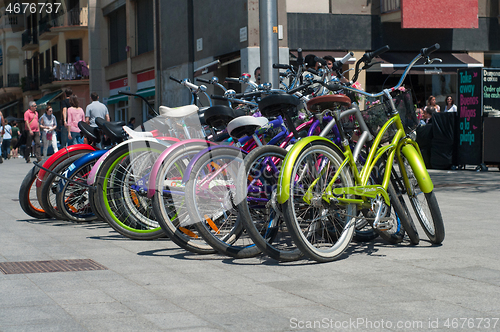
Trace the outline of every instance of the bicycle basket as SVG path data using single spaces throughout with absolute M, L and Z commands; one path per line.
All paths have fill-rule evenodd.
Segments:
M 416 129 L 419 123 L 417 117 L 411 94 L 409 90 L 399 93 L 393 97 L 394 104 L 399 114 L 406 133 L 410 133 Z M 363 116 L 363 118 L 372 134 L 376 136 L 388 120 L 390 118 L 391 108 L 389 100 L 385 100 L 361 112 Z M 382 138 L 382 142 L 386 142 L 391 140 L 397 132 L 396 126 L 393 123 L 387 130 Z

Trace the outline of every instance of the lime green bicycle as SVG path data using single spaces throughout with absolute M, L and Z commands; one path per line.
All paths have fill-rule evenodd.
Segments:
M 280 173 L 277 199 L 282 208 L 285 221 L 295 243 L 309 258 L 322 262 L 335 260 L 346 250 L 354 233 L 356 221 L 362 216 L 369 221 L 376 230 L 387 231 L 394 227 L 404 227 L 412 244 L 419 244 L 419 236 L 402 195 L 407 194 L 419 222 L 432 243 L 439 244 L 444 240 L 444 226 L 439 206 L 433 191 L 433 185 L 422 158 L 418 145 L 410 136 L 418 124 L 411 97 L 406 93 L 393 98 L 390 93 L 398 90 L 412 66 L 423 58 L 430 64 L 429 55 L 440 47 L 438 43 L 422 50 L 408 66 L 396 86 L 376 94 L 370 94 L 350 87 L 332 83 L 325 84 L 331 91 L 348 90 L 374 98 L 385 96 L 387 100 L 363 113 L 363 120 L 372 133 L 362 133 L 353 152 L 350 147 L 342 126 L 338 126 L 342 141 L 342 149 L 324 137 L 312 136 L 299 140 L 287 154 Z M 323 97 L 319 103 L 309 102 L 309 106 L 317 111 L 335 107 L 335 99 L 330 103 Z M 374 137 L 362 168 L 358 161 L 359 153 L 362 148 Z M 373 182 L 373 174 L 381 170 L 378 183 Z M 336 110 L 333 114 L 336 123 L 340 123 L 339 118 L 340 111 Z M 369 63 L 373 57 L 361 58 L 360 62 Z M 360 214 L 359 210 L 370 212 Z M 359 63 L 355 66 L 358 73 Z M 377 169 L 382 164 L 383 168 Z

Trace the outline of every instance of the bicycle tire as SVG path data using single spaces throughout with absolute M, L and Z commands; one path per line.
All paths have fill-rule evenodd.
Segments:
M 186 206 L 191 220 L 205 241 L 221 254 L 234 258 L 251 258 L 262 252 L 254 243 L 249 235 L 245 232 L 235 203 L 236 193 L 237 175 L 243 164 L 243 159 L 246 153 L 238 149 L 228 147 L 211 150 L 202 155 L 194 164 L 185 190 Z
M 93 211 L 91 204 L 94 204 L 90 199 L 90 189 L 86 187 L 66 181 L 63 187 L 56 193 L 56 198 L 58 210 L 69 220 L 77 222 L 89 222 L 98 219 L 98 217 Z M 96 159 L 88 161 L 73 172 L 69 179 L 86 184 L 87 177 L 92 167 L 96 163 Z
M 152 210 L 147 208 L 151 201 L 145 195 L 138 192 L 131 187 L 132 183 L 132 177 L 141 177 L 145 175 L 140 173 L 145 169 L 139 169 L 138 174 L 134 174 L 134 163 L 141 158 L 134 158 L 134 154 L 138 154 L 143 157 L 142 153 L 150 154 L 149 158 L 154 154 L 154 159 L 167 147 L 159 143 L 150 142 L 146 142 L 144 147 L 131 148 L 128 144 L 119 147 L 108 155 L 104 161 L 96 177 L 96 196 L 93 197 L 95 206 L 98 212 L 113 229 L 122 235 L 135 240 L 154 240 L 166 235 L 160 227 Z M 129 205 L 129 200 L 135 203 Z M 152 162 L 149 166 L 153 165 L 152 159 L 148 159 Z
M 276 201 L 276 193 L 279 174 L 279 170 L 288 150 L 276 146 L 266 145 L 255 149 L 245 157 L 243 166 L 238 174 L 237 183 L 237 192 L 238 212 L 244 227 L 255 244 L 263 253 L 278 261 L 294 261 L 303 257 L 303 253 L 294 243 L 284 221 L 281 211 Z M 252 185 L 252 193 L 248 192 L 248 185 Z M 278 173 L 268 164 L 272 162 Z M 267 159 L 275 157 L 275 160 Z M 252 200 L 252 208 L 249 207 Z
M 36 184 L 35 184 L 40 168 L 34 166 L 27 174 L 23 180 L 20 187 L 18 196 L 21 208 L 26 214 L 34 218 L 39 219 L 46 219 L 50 217 L 39 204 L 36 193 Z
M 63 220 L 67 219 L 62 212 L 59 211 L 57 205 L 56 196 L 58 188 L 58 183 L 60 179 L 58 176 L 50 172 L 47 177 L 44 178 L 41 188 L 37 193 L 38 199 L 43 209 L 52 217 L 56 219 Z M 75 161 L 88 152 L 83 152 L 85 153 L 75 155 L 68 158 L 60 162 L 53 170 L 54 173 L 61 174 Z
M 312 141 L 299 152 L 295 160 L 289 160 L 285 162 L 293 162 L 292 181 L 289 186 L 290 197 L 283 205 L 283 212 L 285 221 L 295 243 L 303 253 L 311 259 L 320 262 L 328 262 L 338 259 L 348 247 L 353 237 L 355 228 L 356 212 L 355 204 L 347 204 L 343 206 L 339 204 L 328 204 L 321 197 L 330 180 L 328 175 L 332 176 L 346 158 L 324 141 Z M 336 182 L 336 187 L 350 187 L 354 185 L 354 180 L 349 168 L 343 167 Z M 304 188 L 310 189 L 312 182 L 317 180 L 310 200 L 312 204 L 304 203 Z M 334 170 L 326 169 L 327 165 L 334 167 Z
M 188 143 L 170 152 L 168 156 L 161 163 L 156 179 L 150 179 L 150 181 L 155 181 L 155 186 L 156 190 L 153 196 L 152 204 L 154 213 L 158 216 L 158 221 L 161 227 L 171 240 L 181 248 L 194 253 L 201 254 L 212 254 L 216 252 L 201 236 L 190 221 L 188 213 L 184 205 L 184 197 L 183 192 L 186 187 L 180 184 L 178 186 L 174 186 L 183 177 L 186 167 L 193 156 L 207 147 L 207 143 Z M 167 181 L 173 179 L 177 182 L 170 182 L 170 186 Z
M 441 244 L 445 237 L 445 231 L 443 218 L 434 191 L 427 193 L 422 192 L 413 171 L 404 156 L 402 156 L 403 160 L 403 164 L 405 168 L 411 188 L 409 190 L 412 194 L 408 196 L 416 216 L 421 226 L 432 244 Z

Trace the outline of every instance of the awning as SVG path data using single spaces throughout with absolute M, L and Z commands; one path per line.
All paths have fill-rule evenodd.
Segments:
M 442 63 L 438 60 L 429 65 L 424 65 L 424 59 L 419 60 L 411 69 L 410 74 L 456 74 L 458 68 L 483 67 L 483 64 L 465 53 L 432 53 L 429 59 L 442 59 Z M 381 61 L 380 66 L 376 65 L 372 67 L 369 71 L 382 71 L 382 74 L 402 74 L 407 66 L 414 58 L 418 54 L 415 52 L 387 52 L 374 59 L 373 62 Z
M 321 58 L 325 57 L 325 56 L 329 55 L 334 57 L 336 61 L 340 60 L 349 52 L 339 51 L 303 51 L 302 54 L 305 59 L 306 55 L 313 54 L 318 57 Z M 355 57 L 352 57 L 345 63 L 349 64 L 353 64 L 357 61 Z M 291 56 L 292 54 L 293 60 L 296 60 L 298 53 L 297 51 L 290 51 Z
M 112 95 L 114 96 L 110 96 L 107 101 L 106 104 L 109 105 L 117 103 L 121 101 L 126 101 L 128 100 L 128 96 L 126 95 Z
M 18 100 L 4 104 L 0 106 L 0 111 L 3 111 L 14 106 L 19 103 L 19 100 Z
M 50 93 L 44 96 L 38 100 L 36 102 L 37 106 L 43 109 L 47 107 L 47 103 L 49 103 L 53 100 L 60 96 L 63 92 L 62 90 L 57 90 L 57 91 Z
M 136 93 L 137 94 L 145 98 L 150 97 L 155 95 L 155 87 L 148 87 L 150 88 L 146 88 L 138 90 Z M 136 98 L 138 98 L 137 96 Z

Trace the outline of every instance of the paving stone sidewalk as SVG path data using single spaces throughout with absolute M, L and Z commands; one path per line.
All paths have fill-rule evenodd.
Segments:
M 431 171 L 446 228 L 446 237 L 442 246 L 431 245 L 420 230 L 422 241 L 418 246 L 410 246 L 407 241 L 394 247 L 379 240 L 367 243 L 353 243 L 339 261 L 325 264 L 303 261 L 281 264 L 265 257 L 238 260 L 216 255 L 203 256 L 187 253 L 168 240 L 134 241 L 123 237 L 101 222 L 77 223 L 55 220 L 36 220 L 26 215 L 21 209 L 17 200 L 20 184 L 31 166 L 20 159 L 4 161 L 0 166 L 0 262 L 90 259 L 108 269 L 91 271 L 12 274 L 0 274 L 0 331 L 233 331 L 351 330 L 356 331 L 459 331 L 500 330 L 500 240 L 500 172 L 494 168 L 484 174 L 472 171 Z

